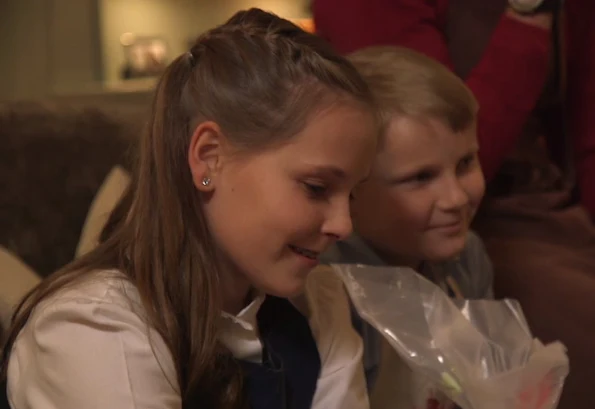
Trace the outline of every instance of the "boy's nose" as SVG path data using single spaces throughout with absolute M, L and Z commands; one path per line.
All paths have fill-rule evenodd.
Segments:
M 452 177 L 447 183 L 443 191 L 440 203 L 442 208 L 445 210 L 452 210 L 459 209 L 467 205 L 469 201 L 468 195 L 461 185 L 459 181 L 456 177 Z

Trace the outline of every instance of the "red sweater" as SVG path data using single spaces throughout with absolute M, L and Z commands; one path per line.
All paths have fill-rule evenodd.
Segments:
M 488 180 L 494 176 L 505 157 L 513 150 L 525 124 L 544 86 L 549 65 L 550 37 L 546 31 L 503 16 L 495 30 L 481 60 L 474 68 L 466 80 L 467 85 L 474 93 L 480 104 L 479 121 L 480 160 Z M 315 25 L 319 34 L 328 39 L 340 52 L 347 53 L 369 45 L 393 44 L 418 50 L 450 66 L 444 30 L 447 18 L 448 0 L 315 0 L 313 5 Z M 567 49 L 569 133 L 572 137 L 582 201 L 595 218 L 595 0 L 565 0 Z

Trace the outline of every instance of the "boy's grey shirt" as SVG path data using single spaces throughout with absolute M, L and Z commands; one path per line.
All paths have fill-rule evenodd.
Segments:
M 423 271 L 419 272 L 429 278 L 451 276 L 455 279 L 466 299 L 479 299 L 492 298 L 493 268 L 481 239 L 474 233 L 469 232 L 465 248 L 457 259 L 440 263 L 424 263 Z M 388 266 L 358 235 L 353 235 L 347 239 L 338 242 L 323 254 L 321 258 L 322 263 L 334 263 L 357 264 L 380 266 Z M 436 283 L 445 289 L 444 282 Z
M 493 268 L 481 239 L 474 233 L 470 231 L 464 250 L 457 259 L 439 263 L 424 263 L 420 273 L 438 284 L 443 290 L 448 291 L 444 278 L 449 275 L 456 281 L 465 299 L 480 299 L 493 298 L 492 284 L 493 280 Z M 348 239 L 338 242 L 322 255 L 321 262 L 330 264 L 334 263 L 357 264 L 380 266 L 388 266 L 363 239 L 356 235 L 352 235 Z M 361 335 L 364 341 L 364 364 L 368 386 L 372 386 L 379 370 L 381 346 L 381 335 L 371 326 L 365 322 L 354 312 L 353 317 L 354 325 Z M 437 283 L 435 277 L 440 278 Z

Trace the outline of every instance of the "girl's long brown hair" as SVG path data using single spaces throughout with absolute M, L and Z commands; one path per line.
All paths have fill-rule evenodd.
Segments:
M 241 149 L 257 151 L 295 135 L 304 126 L 308 116 L 329 95 L 361 103 L 364 109 L 374 109 L 367 87 L 351 64 L 334 52 L 323 40 L 302 30 L 288 21 L 257 9 L 238 12 L 229 21 L 199 37 L 190 51 L 174 60 L 163 75 L 156 89 L 150 119 L 140 141 L 136 169 L 129 189 L 112 213 L 95 249 L 49 277 L 27 295 L 17 308 L 3 351 L 1 372 L 5 375 L 11 349 L 17 335 L 26 324 L 36 305 L 59 290 L 99 270 L 118 269 L 137 287 L 150 323 L 168 344 L 175 365 L 184 408 L 197 401 L 206 407 L 237 408 L 245 405 L 246 400 L 242 393 L 242 377 L 236 363 L 217 341 L 217 324 L 221 311 L 221 296 L 219 292 L 219 266 L 216 248 L 203 215 L 201 199 L 193 184 L 187 162 L 188 145 L 194 127 L 202 121 L 211 120 L 219 124 L 227 138 Z

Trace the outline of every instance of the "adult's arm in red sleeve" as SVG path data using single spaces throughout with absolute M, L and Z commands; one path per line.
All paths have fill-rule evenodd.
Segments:
M 595 221 L 595 24 L 595 4 L 592 0 L 574 1 L 569 0 L 566 4 L 566 14 L 568 69 L 567 75 L 568 83 L 568 128 L 569 134 L 573 139 L 574 155 L 577 174 L 577 179 L 581 195 L 581 200 Z
M 498 24 L 480 62 L 475 66 L 465 82 L 476 97 L 480 105 L 478 128 L 480 147 L 480 160 L 488 180 L 494 176 L 503 160 L 513 149 L 525 123 L 543 88 L 549 64 L 549 33 L 545 30 L 522 23 L 505 15 Z M 447 0 L 422 1 L 418 0 L 314 0 L 313 7 L 316 28 L 320 34 L 332 43 L 339 52 L 348 53 L 360 48 L 375 45 L 394 45 L 407 47 L 426 54 L 451 67 L 444 31 L 446 19 Z

